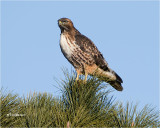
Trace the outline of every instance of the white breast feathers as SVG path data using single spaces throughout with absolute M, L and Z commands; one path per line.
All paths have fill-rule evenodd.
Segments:
M 66 57 L 70 57 L 72 54 L 75 48 L 73 43 L 75 42 L 71 42 L 64 34 L 61 34 L 60 43 L 61 49 L 63 53 L 64 53 Z

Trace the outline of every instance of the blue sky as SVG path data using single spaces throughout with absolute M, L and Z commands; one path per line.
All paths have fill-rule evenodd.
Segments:
M 104 56 L 110 67 L 118 73 L 124 81 L 123 86 L 125 90 L 121 92 L 115 91 L 111 94 L 115 96 L 117 101 L 138 103 L 142 106 L 149 104 L 154 107 L 159 107 L 159 72 L 158 68 L 159 64 L 158 56 L 159 44 L 159 8 L 158 1 L 138 1 L 134 2 L 124 1 L 99 1 L 89 2 L 81 1 L 77 2 L 51 1 L 46 2 L 42 1 L 19 2 L 3 1 L 1 3 L 1 78 L 2 82 L 1 85 L 8 90 L 12 90 L 22 96 L 34 91 L 39 92 L 47 92 L 51 93 L 55 96 L 60 96 L 60 92 L 54 85 L 58 86 L 54 78 L 55 77 L 59 80 L 64 77 L 61 69 L 66 66 L 69 70 L 73 69 L 70 63 L 66 60 L 61 52 L 59 45 L 60 35 L 60 30 L 57 24 L 57 19 L 64 17 L 70 18 L 73 22 L 75 27 L 83 34 L 90 38 L 93 41 Z

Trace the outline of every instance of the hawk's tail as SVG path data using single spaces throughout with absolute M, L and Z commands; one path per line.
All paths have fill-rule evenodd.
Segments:
M 120 76 L 115 72 L 109 68 L 108 67 L 108 71 L 104 71 L 103 69 L 99 68 L 98 69 L 95 73 L 98 77 L 99 79 L 108 83 L 114 88 L 118 91 L 122 91 L 123 89 L 122 85 L 121 84 L 122 82 L 123 84 L 123 82 Z
M 122 91 L 123 89 L 122 85 L 120 84 L 123 83 L 122 79 L 121 79 L 119 75 L 118 77 L 118 74 L 114 72 L 115 76 L 116 76 L 116 80 L 112 81 L 108 81 L 109 84 L 118 91 Z
M 120 82 L 116 81 L 111 81 L 113 82 L 108 82 L 110 85 L 118 91 L 122 91 L 123 89 L 123 88 Z

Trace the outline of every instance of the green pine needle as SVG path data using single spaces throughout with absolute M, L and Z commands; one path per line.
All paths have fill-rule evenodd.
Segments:
M 78 81 L 75 80 L 77 75 L 73 72 L 69 73 L 65 69 L 64 72 L 65 80 L 60 81 L 58 85 L 60 89 L 62 95 L 58 98 L 53 97 L 51 94 L 45 93 L 31 93 L 26 97 L 20 97 L 12 92 L 6 93 L 1 89 L 0 105 L 1 113 L 0 117 L 1 123 L 1 127 L 66 127 L 68 122 L 69 127 L 156 127 L 160 126 L 159 117 L 159 112 L 157 112 L 153 109 L 147 105 L 143 109 L 139 111 L 137 109 L 137 105 L 132 105 L 134 104 L 128 102 L 125 106 L 121 103 L 114 103 L 112 96 L 108 96 L 112 93 L 108 86 L 98 79 L 94 77 L 89 77 L 85 83 L 82 75 Z

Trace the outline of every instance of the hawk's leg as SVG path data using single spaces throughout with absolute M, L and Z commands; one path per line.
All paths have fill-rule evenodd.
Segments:
M 86 84 L 88 73 L 88 66 L 86 65 L 84 65 L 85 77 L 84 83 L 85 82 Z
M 77 74 L 76 81 L 80 80 L 79 79 L 80 71 L 78 70 L 76 70 Z
M 79 78 L 79 73 L 77 73 L 76 81 L 77 80 L 78 82 Z
M 85 73 L 85 80 L 84 80 L 86 83 L 87 79 L 88 73 Z

